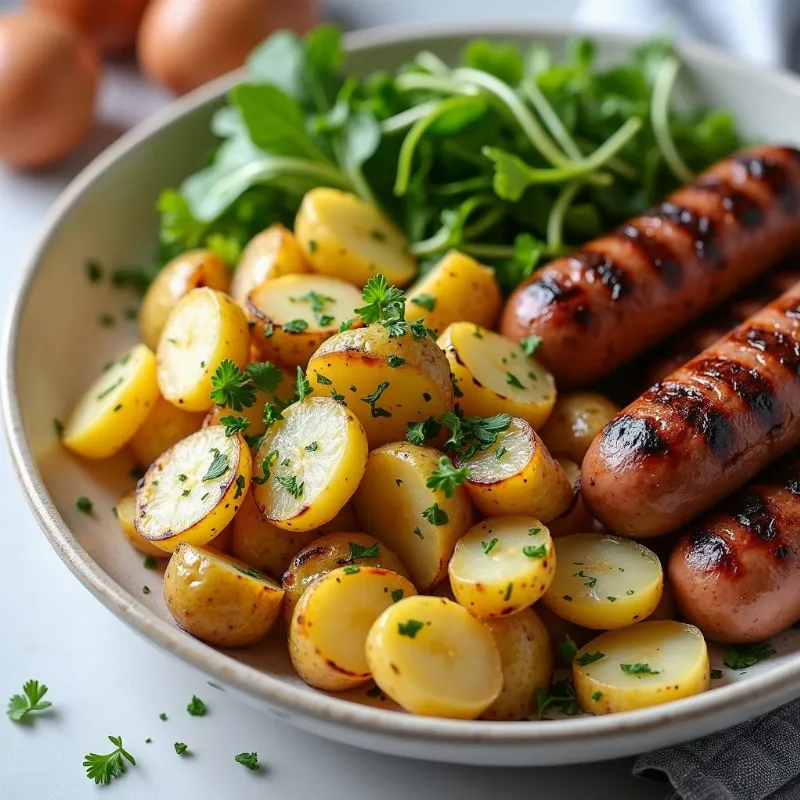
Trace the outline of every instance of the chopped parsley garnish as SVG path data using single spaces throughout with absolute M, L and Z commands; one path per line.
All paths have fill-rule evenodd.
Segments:
M 599 691 L 597 691 L 593 693 L 591 697 L 593 702 L 597 702 L 602 699 L 603 695 L 603 692 Z
M 316 373 L 316 383 L 323 385 L 331 385 L 332 381 L 328 378 L 320 373 Z
M 578 652 L 578 648 L 576 644 L 571 638 L 570 636 L 565 634 L 564 639 L 558 644 L 557 651 L 558 658 L 561 664 L 566 667 L 570 666 Z
M 396 368 L 400 367 L 406 363 L 406 359 L 401 357 L 394 354 L 390 354 L 387 359 L 389 368 Z
M 106 398 L 109 395 L 123 383 L 124 379 L 123 377 L 119 377 L 116 381 L 101 392 L 96 396 L 96 400 L 101 400 Z
M 585 666 L 596 662 L 604 658 L 605 654 L 599 651 L 595 652 L 587 652 L 578 658 L 576 659 L 576 663 L 581 666 Z
M 497 460 L 501 460 L 504 455 L 506 454 L 507 450 L 504 446 L 500 445 L 495 451 L 494 455 Z
M 244 569 L 236 565 L 233 565 L 236 570 L 241 573 L 248 576 L 253 578 L 260 579 L 261 575 L 259 571 L 254 568 L 250 567 Z
M 91 515 L 93 510 L 93 502 L 83 495 L 76 500 L 76 508 L 84 514 Z
M 357 566 L 350 565 L 343 568 L 343 572 L 346 574 L 355 574 L 359 572 L 360 572 L 360 568 Z
M 239 499 L 242 495 L 245 489 L 246 484 L 245 479 L 243 475 L 239 475 L 237 478 L 235 483 L 236 489 L 233 499 L 235 500 Z
M 307 450 L 305 451 L 313 452 L 317 450 L 318 448 L 318 443 L 317 441 L 313 441 L 303 449 Z
M 248 753 L 244 752 L 236 755 L 235 757 L 235 761 L 252 771 L 257 771 L 260 769 L 257 752 Z
M 298 401 L 302 402 L 308 394 L 309 395 L 313 391 L 310 384 L 301 367 L 298 365 L 296 373 L 296 390 Z
M 654 675 L 660 674 L 661 671 L 652 669 L 647 663 L 635 663 L 633 664 L 620 664 L 620 667 L 623 672 L 630 675 L 643 675 L 647 674 Z
M 506 591 L 504 597 L 504 601 L 508 601 L 511 598 L 513 590 L 514 585 L 512 581 L 506 586 Z
M 519 343 L 521 349 L 524 355 L 528 357 L 532 356 L 542 342 L 542 337 L 537 335 L 531 335 L 520 340 Z
M 144 585 L 142 589 L 143 594 L 148 595 L 149 595 L 151 591 L 149 587 L 150 586 Z
M 107 313 L 101 315 L 98 320 L 98 323 L 103 327 L 112 327 L 117 323 L 113 315 Z
M 422 511 L 422 516 L 433 525 L 440 526 L 447 524 L 449 521 L 449 515 L 435 503 L 433 505 Z
M 547 555 L 547 546 L 543 544 L 544 545 L 535 546 L 531 545 L 523 547 L 522 551 L 525 556 L 538 559 L 543 558 Z
M 85 265 L 87 278 L 91 284 L 98 284 L 102 279 L 103 271 L 102 273 L 102 268 L 98 262 L 94 260 L 88 260 Z
M 162 712 L 159 715 L 159 719 L 162 721 L 167 721 L 168 717 L 167 717 L 166 713 Z
M 314 239 L 310 239 L 307 244 L 308 250 L 311 254 L 315 253 L 317 249 L 317 243 Z
M 408 427 L 406 438 L 410 443 L 418 445 L 424 445 L 427 441 L 436 437 L 441 432 L 441 425 L 431 417 L 426 420 L 421 422 L 411 423 L 407 423 Z
M 344 332 L 350 329 L 352 325 L 355 320 L 354 318 L 345 318 L 341 323 L 338 329 L 340 333 Z
M 272 338 L 274 335 L 274 324 L 270 322 L 265 325 L 264 330 L 264 336 L 267 338 Z
M 376 404 L 384 392 L 390 385 L 388 381 L 385 381 L 380 383 L 374 392 L 366 397 L 361 399 L 362 402 L 366 403 L 370 406 L 372 418 L 385 417 L 392 417 L 391 413 L 385 409 L 378 406 Z
M 413 533 L 417 536 L 422 540 L 424 540 L 424 536 L 422 532 L 419 527 L 415 527 Z
M 418 632 L 424 627 L 424 623 L 417 620 L 410 620 L 405 623 L 398 623 L 398 634 L 404 636 L 414 639 Z
M 262 391 L 274 396 L 284 377 L 283 372 L 276 366 L 272 362 L 256 362 L 249 364 L 246 371 L 247 375 L 257 390 Z
M 595 587 L 597 582 L 597 577 L 586 574 L 582 569 L 573 574 L 573 577 L 579 577 L 587 579 L 583 585 L 591 589 Z
M 332 399 L 337 402 L 343 405 L 347 405 L 344 395 L 340 393 L 335 390 L 332 390 L 331 395 Z
M 436 303 L 436 297 L 433 295 L 424 293 L 416 296 L 411 299 L 411 303 L 430 312 L 434 310 Z
M 304 488 L 304 481 L 298 484 L 297 480 L 297 476 L 276 475 L 274 480 L 296 499 L 300 498 L 302 496 Z
M 64 431 L 64 424 L 58 419 L 54 417 L 53 422 L 54 429 L 58 437 L 61 437 Z
M 230 468 L 228 456 L 220 452 L 219 448 L 211 448 L 212 460 L 205 475 L 203 476 L 202 481 L 206 482 L 217 479 L 227 472 Z
M 203 701 L 195 695 L 193 695 L 186 709 L 189 714 L 193 716 L 204 716 L 206 712 L 206 707 Z
M 437 467 L 429 476 L 426 481 L 427 488 L 442 491 L 446 498 L 450 498 L 454 495 L 456 488 L 465 482 L 469 476 L 471 471 L 468 467 L 456 468 L 448 456 L 443 456 L 439 459 Z
M 507 414 L 499 414 L 492 417 L 464 417 L 455 411 L 448 411 L 442 416 L 440 423 L 451 430 L 451 435 L 444 445 L 445 449 L 458 453 L 463 460 L 467 460 L 477 452 L 485 450 L 492 446 L 496 443 L 498 435 L 508 429 L 513 419 Z
M 184 755 L 188 748 L 187 744 L 180 742 L 175 742 L 174 747 L 176 754 L 180 755 Z
M 124 749 L 121 736 L 108 736 L 109 741 L 116 747 L 113 751 L 107 754 L 88 753 L 84 758 L 83 765 L 86 769 L 87 777 L 97 784 L 108 784 L 113 779 L 121 777 L 126 771 L 125 759 L 134 767 L 136 763 L 133 756 Z
M 144 559 L 143 564 L 144 568 L 152 570 L 156 569 L 158 567 L 158 563 L 157 559 L 153 556 L 148 556 Z
M 228 407 L 237 412 L 241 412 L 243 408 L 252 406 L 255 401 L 255 387 L 246 373 L 239 369 L 237 365 L 230 359 L 224 359 L 211 378 L 212 390 L 209 397 L 217 405 Z
M 379 274 L 369 279 L 363 288 L 362 299 L 365 305 L 355 310 L 365 324 L 380 323 L 385 327 L 393 322 L 403 321 L 405 312 L 405 295 L 399 288 L 389 286 L 384 274 Z
M 241 416 L 227 415 L 219 418 L 219 423 L 225 427 L 225 434 L 228 438 L 238 433 L 243 432 L 250 424 L 249 420 Z
M 397 603 L 403 598 L 404 594 L 404 590 L 400 589 L 396 589 L 391 591 L 391 596 L 393 603 Z
M 298 302 L 308 302 L 315 317 L 318 323 L 322 327 L 326 327 L 333 321 L 333 317 L 324 313 L 326 303 L 336 303 L 335 298 L 327 296 L 321 295 L 314 291 L 311 291 L 297 299 Z
M 184 497 L 188 497 L 190 494 L 191 490 L 190 489 L 186 489 L 181 492 L 181 496 Z
M 488 555 L 494 548 L 498 544 L 499 540 L 496 536 L 488 542 L 483 541 L 479 542 L 484 553 Z
M 724 659 L 724 664 L 732 669 L 741 670 L 752 666 L 772 656 L 776 652 L 769 642 L 749 645 L 731 645 L 726 649 Z
M 570 678 L 566 678 L 552 684 L 548 693 L 541 689 L 537 689 L 536 696 L 538 711 L 538 718 L 543 720 L 546 710 L 552 706 L 568 716 L 580 714 L 581 710 L 575 691 L 574 686 Z
M 514 388 L 523 389 L 525 388 L 519 380 L 514 374 L 510 372 L 506 372 L 507 380 L 506 378 L 506 383 Z
M 349 556 L 348 560 L 351 561 L 362 558 L 378 558 L 380 550 L 378 541 L 368 546 L 362 546 L 355 542 L 349 541 Z
M 51 702 L 41 700 L 48 691 L 48 687 L 33 679 L 27 681 L 23 686 L 23 694 L 16 694 L 9 699 L 6 713 L 12 721 L 19 722 L 26 718 L 29 713 L 43 711 L 52 706 Z
M 302 319 L 295 319 L 289 321 L 282 326 L 284 331 L 291 333 L 301 333 L 306 331 L 309 327 L 308 322 Z
M 267 403 L 265 406 L 263 416 L 263 421 L 267 429 L 270 427 L 276 422 L 284 419 L 280 409 L 275 403 Z

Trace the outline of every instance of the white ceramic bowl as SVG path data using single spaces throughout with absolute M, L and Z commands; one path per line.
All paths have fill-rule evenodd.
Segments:
M 57 443 L 52 419 L 64 418 L 98 368 L 136 338 L 135 324 L 121 320 L 133 299 L 107 284 L 91 285 L 84 274 L 87 257 L 109 266 L 147 262 L 157 236 L 155 202 L 161 188 L 175 185 L 196 166 L 209 146 L 208 118 L 236 77 L 231 75 L 184 98 L 116 142 L 74 181 L 52 210 L 21 279 L 5 327 L 2 409 L 14 462 L 33 509 L 50 542 L 73 573 L 105 605 L 145 637 L 202 670 L 279 719 L 320 734 L 366 748 L 426 759 L 485 765 L 542 765 L 593 760 L 636 753 L 698 737 L 767 711 L 800 695 L 800 630 L 773 639 L 779 654 L 738 676 L 729 671 L 708 693 L 659 707 L 610 716 L 521 723 L 466 722 L 416 717 L 396 711 L 388 702 L 366 697 L 363 689 L 336 696 L 316 692 L 298 681 L 279 642 L 226 653 L 209 647 L 179 630 L 170 620 L 158 590 L 144 596 L 142 586 L 161 582 L 123 541 L 110 509 L 132 482 L 124 459 L 96 464 L 72 459 Z M 734 110 L 745 135 L 800 144 L 800 79 L 744 65 L 706 47 L 688 46 L 682 50 L 687 64 L 681 91 Z M 349 35 L 350 67 L 355 73 L 393 67 L 425 48 L 447 59 L 454 58 L 468 39 L 478 35 L 525 44 L 537 39 L 560 51 L 571 30 L 522 24 L 488 28 L 376 30 Z M 619 60 L 635 40 L 602 34 L 595 36 L 602 60 Z M 75 510 L 75 499 L 82 494 L 91 498 L 97 511 L 93 519 Z M 109 311 L 121 321 L 113 329 L 98 327 L 98 316 Z

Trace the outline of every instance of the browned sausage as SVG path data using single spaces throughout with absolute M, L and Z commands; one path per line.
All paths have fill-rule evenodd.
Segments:
M 669 561 L 668 576 L 677 604 L 686 618 L 701 629 L 705 636 L 715 641 L 727 643 L 741 643 L 762 641 L 793 624 L 800 616 L 800 455 L 795 454 L 760 476 L 720 507 L 690 526 L 674 549 Z
M 703 318 L 684 332 L 655 351 L 642 357 L 644 367 L 641 385 L 643 389 L 661 380 L 722 337 L 788 289 L 800 279 L 800 256 L 794 255 L 781 264 L 763 279 L 737 296 L 733 301 Z
M 764 467 L 800 443 L 800 283 L 619 412 L 593 441 L 582 464 L 582 493 L 591 512 L 606 528 L 624 535 L 647 538 L 676 530 L 748 481 Z
M 550 368 L 561 387 L 588 385 L 686 325 L 704 310 L 723 302 L 800 244 L 800 151 L 792 147 L 759 146 L 724 160 L 644 214 L 633 219 L 612 234 L 600 238 L 542 268 L 515 290 L 504 308 L 500 331 L 515 340 L 535 333 L 543 338 L 536 355 Z

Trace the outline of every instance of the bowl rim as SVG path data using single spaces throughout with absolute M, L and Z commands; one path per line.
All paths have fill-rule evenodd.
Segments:
M 667 724 L 690 724 L 738 708 L 761 713 L 789 699 L 786 686 L 800 684 L 800 655 L 772 668 L 769 672 L 668 704 L 612 715 L 551 720 L 546 723 L 466 721 L 416 716 L 367 706 L 285 681 L 251 667 L 194 638 L 157 615 L 106 574 L 79 543 L 57 509 L 46 488 L 24 430 L 16 380 L 20 326 L 37 267 L 54 234 L 83 195 L 91 191 L 106 169 L 138 148 L 145 141 L 184 116 L 218 99 L 245 74 L 238 69 L 176 100 L 129 131 L 100 154 L 73 179 L 48 212 L 11 293 L 2 336 L 2 368 L 0 386 L 0 408 L 14 467 L 28 502 L 52 547 L 82 584 L 110 610 L 145 637 L 205 673 L 242 692 L 278 708 L 326 723 L 423 742 L 463 745 L 521 746 L 591 743 L 597 739 L 623 733 L 634 736 Z M 432 37 L 462 41 L 475 37 L 549 36 L 561 39 L 580 34 L 627 48 L 648 38 L 569 25 L 506 21 L 496 23 L 436 24 L 376 27 L 345 34 L 347 53 L 375 49 L 388 44 L 409 43 Z M 711 46 L 700 43 L 682 43 L 677 49 L 696 64 L 713 64 L 731 73 L 753 74 L 800 98 L 800 78 L 783 69 L 771 69 L 742 62 Z M 730 724 L 721 719 L 717 728 Z

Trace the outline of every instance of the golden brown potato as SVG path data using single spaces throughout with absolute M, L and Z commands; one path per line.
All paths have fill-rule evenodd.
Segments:
M 199 430 L 203 422 L 203 414 L 188 412 L 181 409 L 159 396 L 148 416 L 129 442 L 129 447 L 138 464 L 145 468 L 149 467 L 159 456 L 182 439 Z
M 118 501 L 114 511 L 122 529 L 131 545 L 140 553 L 145 556 L 150 556 L 158 558 L 166 558 L 168 554 L 161 549 L 139 535 L 136 530 L 134 522 L 135 508 L 135 488 L 124 494 Z
M 590 391 L 574 391 L 560 394 L 547 421 L 540 431 L 541 436 L 550 451 L 556 455 L 561 455 L 581 464 L 591 442 L 602 429 L 619 411 L 619 407 L 601 394 Z

